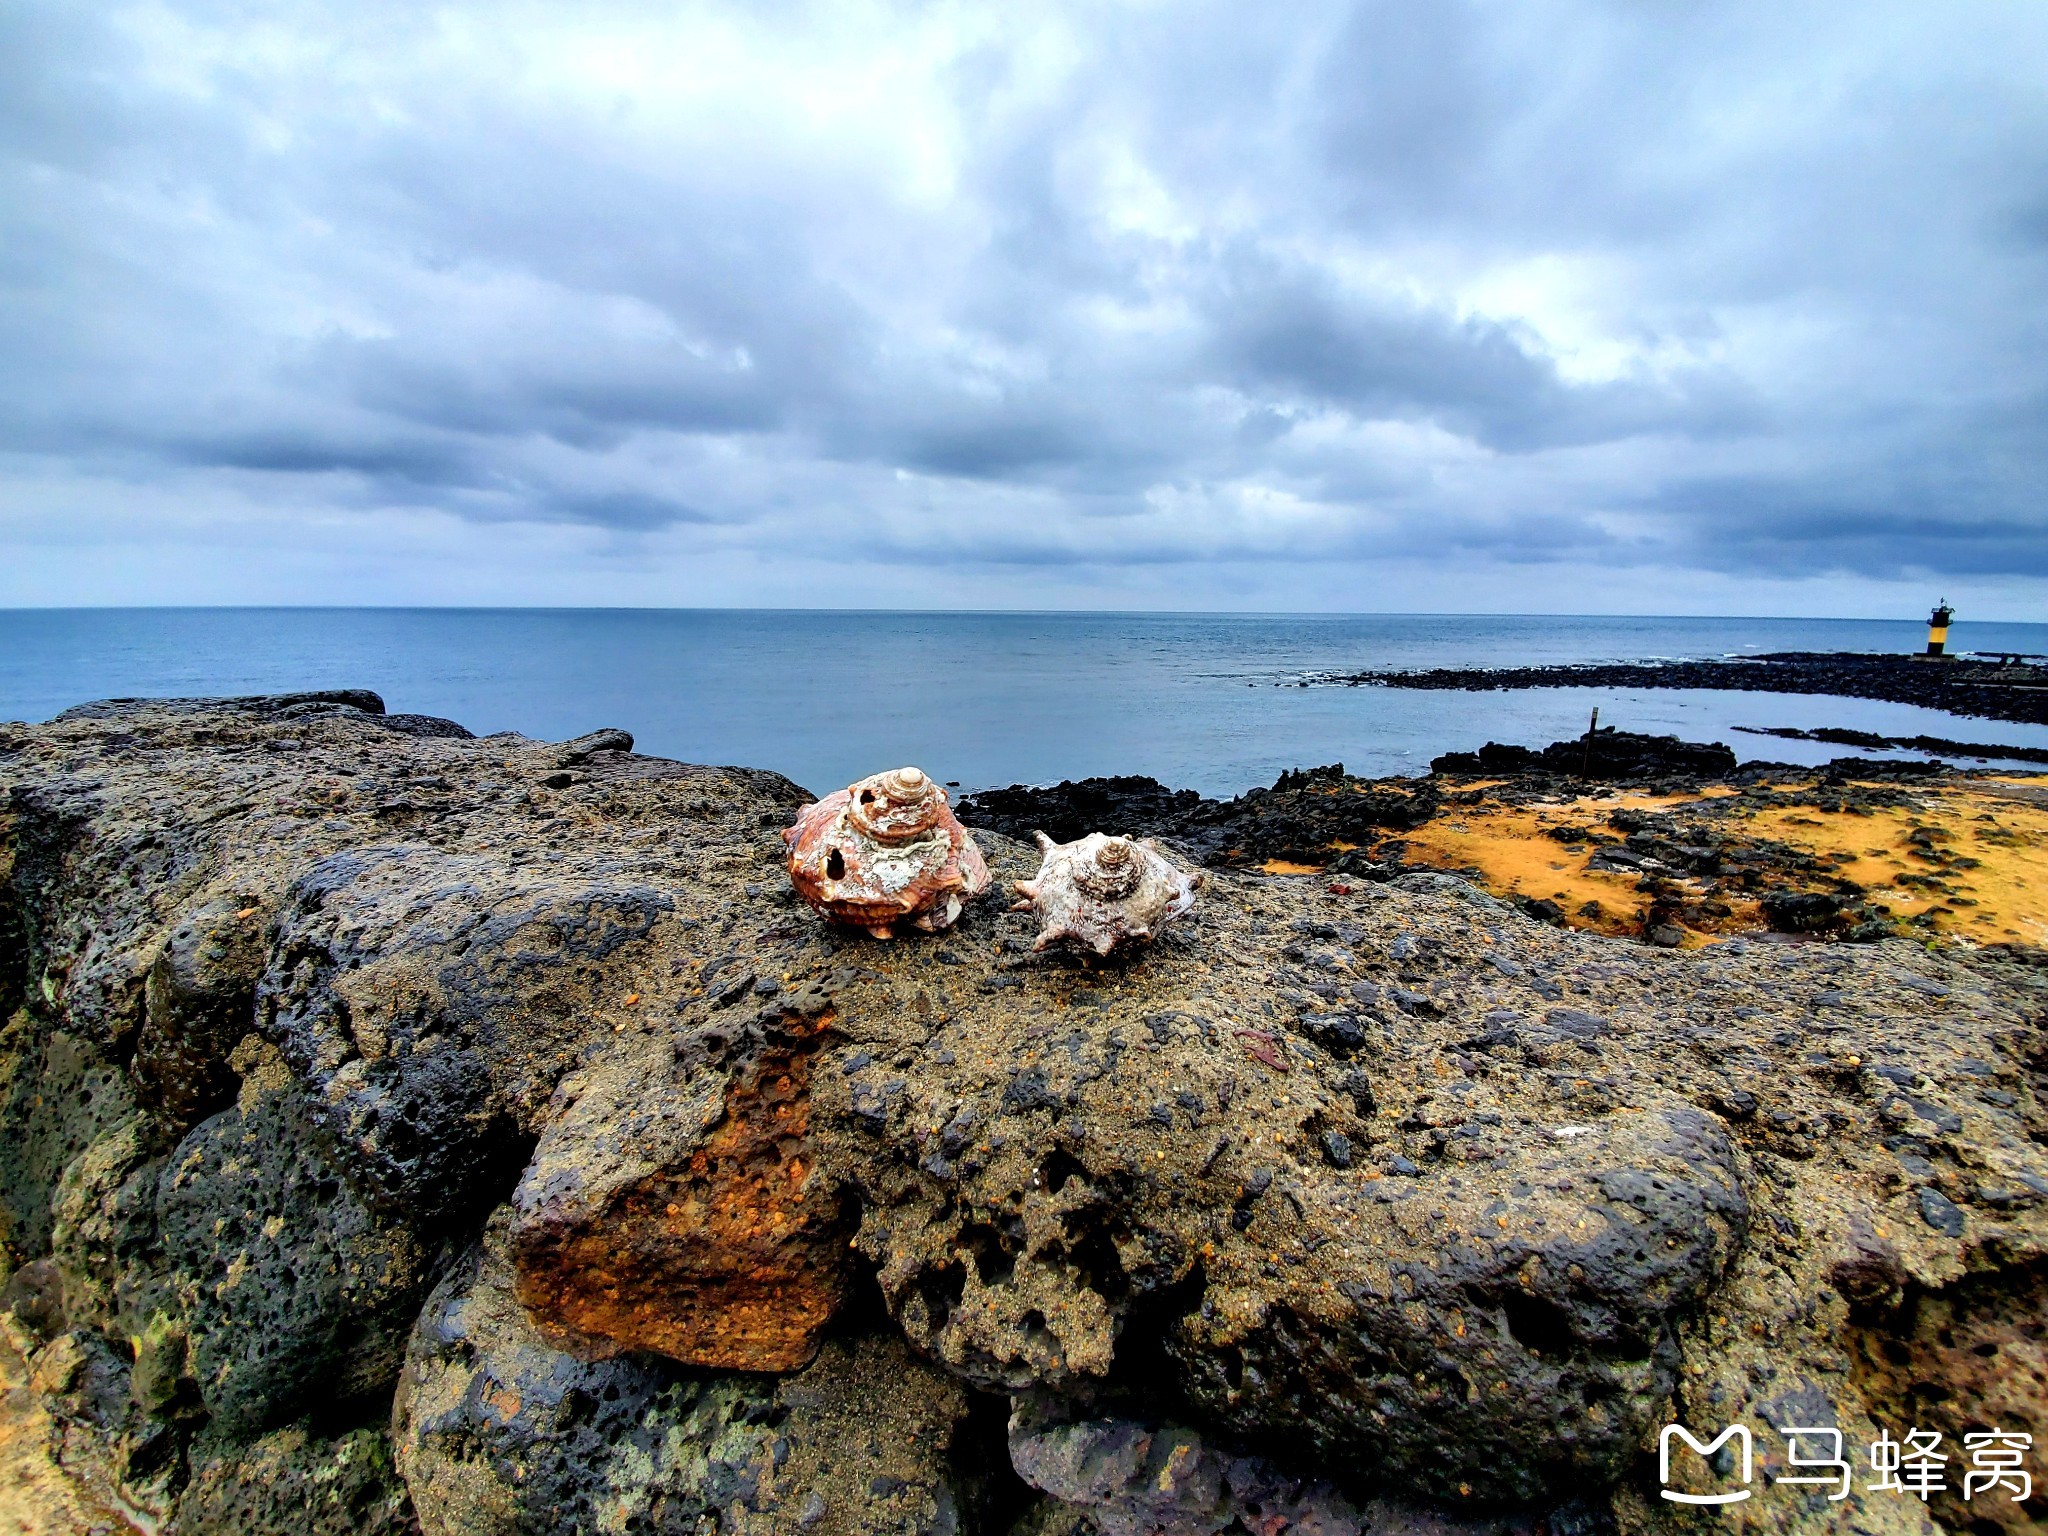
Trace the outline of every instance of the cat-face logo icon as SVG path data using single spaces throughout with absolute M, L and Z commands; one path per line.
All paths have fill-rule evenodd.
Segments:
M 1739 1424 L 1728 1427 L 1710 1442 L 1704 1444 L 1683 1427 L 1675 1424 L 1665 1426 L 1659 1438 L 1659 1472 L 1661 1497 L 1670 1501 L 1693 1505 L 1728 1505 L 1748 1499 L 1753 1491 L 1746 1485 L 1751 1481 L 1753 1470 L 1753 1448 L 1748 1427 Z M 1745 1486 L 1735 1491 L 1717 1494 L 1693 1494 L 1670 1489 L 1672 1442 L 1678 1439 L 1705 1460 L 1733 1440 L 1739 1447 L 1740 1480 Z

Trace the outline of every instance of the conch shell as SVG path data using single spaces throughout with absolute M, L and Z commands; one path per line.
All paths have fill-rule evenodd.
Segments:
M 802 809 L 794 825 L 784 831 L 790 877 L 797 891 L 812 907 L 828 917 L 886 939 L 903 923 L 934 933 L 953 924 L 964 902 L 986 889 L 991 880 L 980 850 L 950 809 L 946 792 L 916 767 L 907 767 L 871 776 Z
M 1041 831 L 1035 835 L 1043 857 L 1037 878 L 1013 883 L 1022 899 L 1011 910 L 1036 910 L 1043 923 L 1033 947 L 1037 952 L 1059 944 L 1107 956 L 1119 948 L 1150 942 L 1164 926 L 1192 909 L 1204 876 L 1183 871 L 1150 843 L 1094 832 L 1072 843 L 1057 844 Z

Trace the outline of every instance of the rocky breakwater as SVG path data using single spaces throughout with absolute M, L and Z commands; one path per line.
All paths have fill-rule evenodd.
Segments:
M 2048 724 L 2048 668 L 1957 656 L 1936 660 L 1912 655 L 1842 652 L 1785 652 L 1735 659 L 1602 663 L 1319 674 L 1297 680 L 1296 686 L 1344 685 L 1467 691 L 1560 687 L 1706 689 L 1866 698 L 1916 705 L 1968 717 Z
M 1032 948 L 1038 920 L 999 894 L 1040 865 L 1022 840 L 978 831 L 994 882 L 945 932 L 883 941 L 823 923 L 789 892 L 781 834 L 807 796 L 773 774 L 646 759 L 616 730 L 558 745 L 385 715 L 372 695 L 105 705 L 1 732 L 0 1188 L 12 1429 L 78 1497 L 162 1530 L 1149 1532 L 1690 1529 L 1688 1512 L 1656 1496 L 1660 1425 L 1751 1425 L 1766 1469 L 1784 1469 L 1778 1425 L 2047 1432 L 2048 1114 L 2042 971 L 1965 947 L 1729 944 L 1678 954 L 1544 926 L 1446 874 L 1353 885 L 1216 870 L 1198 906 L 1127 963 Z M 1839 1530 L 1844 1506 L 1765 1485 L 1740 1517 L 1759 1530 Z M 1920 1500 L 1856 1490 L 1846 1512 L 1866 1531 L 1926 1530 Z M 2039 1503 L 1927 1506 L 1953 1528 L 2028 1529 Z

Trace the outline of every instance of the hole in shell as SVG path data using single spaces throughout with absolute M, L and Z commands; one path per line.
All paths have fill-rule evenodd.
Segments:
M 836 881 L 845 878 L 846 864 L 842 852 L 836 847 L 829 851 L 825 871 L 828 878 Z

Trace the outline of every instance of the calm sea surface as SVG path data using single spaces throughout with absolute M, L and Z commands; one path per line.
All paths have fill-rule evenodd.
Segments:
M 1734 725 L 1834 726 L 2048 748 L 2048 730 L 1867 701 L 1741 693 L 1567 689 L 1493 694 L 1286 686 L 1303 672 L 1720 656 L 1777 650 L 1918 650 L 1925 630 L 1914 622 L 1630 618 L 856 613 L 691 610 L 145 609 L 0 611 L 0 719 L 40 720 L 85 699 L 371 687 L 395 710 L 448 716 L 480 734 L 509 729 L 552 740 L 615 724 L 633 732 L 642 751 L 691 761 L 771 767 L 820 792 L 883 768 L 911 762 L 966 788 L 1133 772 L 1219 796 L 1271 781 L 1284 768 L 1338 762 L 1367 775 L 1424 772 L 1432 755 L 1495 740 L 1535 745 L 1581 732 L 1595 704 L 1605 725 L 1728 742 L 1743 756 L 1821 762 L 1839 749 L 1732 733 Z M 2048 652 L 2048 624 L 1958 624 L 1952 648 Z

